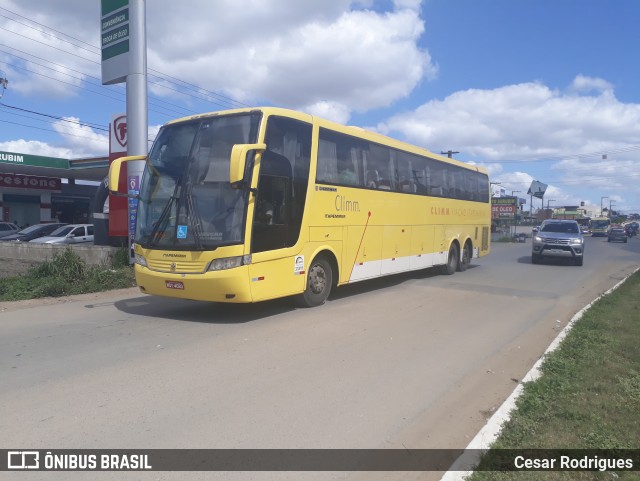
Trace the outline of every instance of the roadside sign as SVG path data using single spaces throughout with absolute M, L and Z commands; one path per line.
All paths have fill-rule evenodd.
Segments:
M 107 85 L 124 82 L 129 72 L 129 42 L 130 32 L 129 28 L 130 24 L 129 19 L 129 0 L 101 0 L 101 31 L 102 83 Z

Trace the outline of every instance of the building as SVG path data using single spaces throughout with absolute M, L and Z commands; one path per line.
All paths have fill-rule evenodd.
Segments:
M 105 178 L 108 172 L 108 157 L 103 157 L 72 160 L 11 152 L 0 151 L 0 220 L 13 222 L 22 227 L 44 222 L 92 223 L 92 209 L 99 182 Z

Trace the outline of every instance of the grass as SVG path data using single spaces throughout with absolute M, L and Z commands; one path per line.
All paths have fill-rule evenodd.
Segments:
M 491 449 L 640 449 L 640 273 L 636 273 L 615 291 L 596 302 L 575 325 L 557 350 L 548 356 L 542 366 L 542 376 L 536 381 L 526 384 L 511 419 L 504 424 L 502 432 Z M 473 481 L 496 480 L 640 480 L 640 471 L 597 472 L 572 472 L 544 471 L 497 472 L 477 471 L 469 479 Z
M 135 286 L 133 268 L 129 266 L 127 249 L 119 250 L 113 260 L 111 265 L 89 265 L 69 248 L 53 256 L 52 260 L 31 268 L 26 274 L 10 278 L 0 279 L 0 301 L 10 301 L 32 299 L 44 297 L 55 297 L 102 291 Z

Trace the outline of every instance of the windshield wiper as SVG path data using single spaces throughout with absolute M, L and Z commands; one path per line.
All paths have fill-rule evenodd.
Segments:
M 174 193 L 169 199 L 158 219 L 155 223 L 149 236 L 148 246 L 153 247 L 158 244 L 157 243 L 160 232 L 164 233 L 170 216 L 171 209 L 173 205 L 180 197 L 179 193 L 180 189 L 180 184 L 178 183 L 174 189 Z

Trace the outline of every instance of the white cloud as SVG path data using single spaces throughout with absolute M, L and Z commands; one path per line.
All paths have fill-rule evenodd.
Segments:
M 69 159 L 72 153 L 71 148 L 52 146 L 44 142 L 38 141 L 29 141 L 22 139 L 3 142 L 0 142 L 0 150 L 12 152 L 17 152 L 25 154 L 62 158 L 65 159 Z
M 640 104 L 622 104 L 614 96 L 603 93 L 599 95 L 579 96 L 565 95 L 540 83 L 526 83 L 502 87 L 491 90 L 469 90 L 457 92 L 442 100 L 433 100 L 419 107 L 415 111 L 397 115 L 377 127 L 382 131 L 400 133 L 411 142 L 429 147 L 433 150 L 452 148 L 481 159 L 496 160 L 514 158 L 518 159 L 551 157 L 604 150 L 622 146 L 640 144 Z
M 423 22 L 413 2 L 401 2 L 403 7 L 391 12 L 380 13 L 369 10 L 350 10 L 348 1 L 314 2 L 293 2 L 281 0 L 276 2 L 255 1 L 250 9 L 243 3 L 201 3 L 201 8 L 169 13 L 160 6 L 148 12 L 149 34 L 149 64 L 164 73 L 179 72 L 182 79 L 219 91 L 244 102 L 263 102 L 309 110 L 325 105 L 338 106 L 339 118 L 343 121 L 346 113 L 386 106 L 408 95 L 423 78 L 433 78 L 438 72 L 428 52 L 417 45 L 424 30 Z M 178 33 L 180 41 L 175 41 L 176 36 L 168 34 L 176 25 L 190 25 L 189 29 Z
M 593 91 L 600 92 L 613 92 L 613 85 L 604 79 L 590 77 L 582 75 L 577 75 L 571 85 L 568 91 L 577 93 L 584 92 L 589 92 Z
M 53 129 L 62 137 L 64 142 L 73 152 L 74 157 L 82 157 L 96 155 L 106 155 L 109 150 L 109 141 L 108 134 L 95 132 L 91 127 L 84 125 L 78 125 L 79 119 L 72 117 L 68 117 L 63 120 L 56 121 L 52 125 Z

